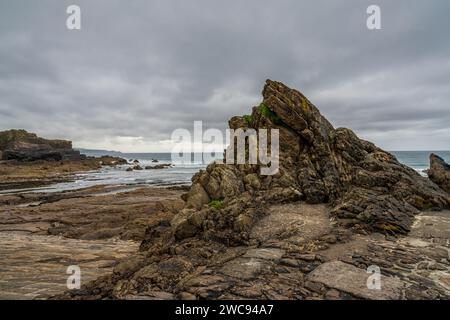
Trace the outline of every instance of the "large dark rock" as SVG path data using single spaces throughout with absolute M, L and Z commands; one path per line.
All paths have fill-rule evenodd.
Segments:
M 348 129 L 335 129 L 304 96 L 280 83 L 267 80 L 262 106 L 254 108 L 251 116 L 235 117 L 230 120 L 230 128 L 276 128 L 280 130 L 280 172 L 272 176 L 261 175 L 259 165 L 228 165 L 212 164 L 194 176 L 192 188 L 183 196 L 184 208 L 158 214 L 159 218 L 150 220 L 139 253 L 116 266 L 111 274 L 84 285 L 82 289 L 69 291 L 59 299 L 168 299 L 281 299 L 448 299 L 448 277 L 435 277 L 432 270 L 448 270 L 448 250 L 442 246 L 448 238 L 445 213 L 428 212 L 429 218 L 420 213 L 409 236 L 401 239 L 373 234 L 356 234 L 350 226 L 366 233 L 376 230 L 391 234 L 408 232 L 414 214 L 425 208 L 442 208 L 447 205 L 447 195 L 432 182 L 397 161 L 394 156 L 359 138 Z M 382 282 L 385 286 L 380 294 L 367 289 L 367 265 L 383 268 Z M 340 275 L 342 281 L 336 281 L 331 275 Z M 337 219 L 330 219 L 330 210 Z M 423 271 L 419 278 L 416 270 Z
M 198 235 L 234 242 L 244 242 L 251 226 L 264 212 L 264 203 L 285 202 L 303 200 L 309 203 L 330 203 L 332 214 L 341 224 L 364 232 L 377 231 L 392 234 L 403 234 L 409 231 L 414 215 L 424 209 L 441 209 L 449 205 L 447 195 L 427 178 L 422 177 L 414 170 L 398 162 L 394 156 L 371 143 L 358 138 L 350 129 L 334 127 L 305 96 L 279 82 L 267 80 L 263 93 L 263 101 L 259 107 L 254 107 L 251 116 L 233 117 L 229 123 L 231 129 L 244 129 L 277 128 L 280 133 L 280 170 L 275 176 L 260 176 L 260 165 L 238 165 L 212 164 L 194 176 L 192 189 L 186 197 L 187 207 L 172 221 L 177 235 Z M 222 201 L 222 208 L 208 207 L 208 201 Z M 246 222 L 244 228 L 240 228 L 242 220 Z M 188 233 L 180 231 L 190 229 Z
M 63 160 L 77 160 L 86 158 L 78 151 L 73 149 L 71 141 L 61 140 L 48 140 L 37 136 L 36 134 L 30 133 L 24 130 L 11 130 L 0 132 L 0 160 L 7 160 L 29 161 L 44 160 L 54 160 L 58 161 Z
M 428 175 L 431 180 L 448 193 L 450 193 L 450 165 L 445 162 L 442 158 L 437 155 L 432 153 L 430 156 L 430 169 L 426 171 Z

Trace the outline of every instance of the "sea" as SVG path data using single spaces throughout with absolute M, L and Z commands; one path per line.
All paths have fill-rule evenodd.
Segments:
M 211 156 L 202 158 L 202 154 L 192 154 L 190 161 L 172 161 L 171 153 L 122 153 L 113 151 L 91 150 L 83 149 L 79 151 L 85 155 L 98 157 L 104 155 L 118 156 L 126 159 L 131 163 L 136 159 L 141 167 L 150 166 L 157 164 L 172 164 L 173 166 L 166 169 L 125 171 L 132 165 L 123 165 L 115 167 L 105 167 L 97 171 L 90 171 L 76 174 L 73 181 L 61 183 L 38 188 L 15 190 L 9 190 L 8 193 L 17 192 L 56 192 L 80 189 L 100 185 L 118 185 L 126 187 L 153 186 L 158 187 L 190 185 L 192 176 L 202 169 L 206 168 L 207 163 L 198 159 L 206 158 L 210 162 Z M 414 169 L 421 175 L 426 176 L 424 170 L 429 169 L 429 154 L 434 153 L 440 156 L 450 163 L 450 151 L 390 151 L 400 162 Z M 222 154 L 216 154 L 215 159 L 222 159 Z

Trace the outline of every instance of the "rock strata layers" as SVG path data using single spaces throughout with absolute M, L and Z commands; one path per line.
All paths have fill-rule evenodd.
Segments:
M 147 238 L 142 242 L 140 251 L 114 267 L 113 272 L 83 286 L 81 290 L 73 290 L 54 298 L 73 299 L 137 299 L 144 300 L 167 299 L 282 299 L 448 299 L 450 295 L 450 249 L 444 244 L 449 235 L 449 211 L 422 213 L 418 215 L 420 223 L 412 225 L 412 231 L 407 237 L 385 238 L 379 234 L 364 235 L 352 234 L 346 229 L 331 225 L 325 205 L 313 205 L 296 202 L 287 204 L 271 205 L 266 217 L 257 222 L 249 237 L 256 240 L 257 245 L 232 247 L 215 241 L 208 241 L 192 237 L 178 242 L 171 235 L 169 220 L 154 221 L 147 230 Z M 368 266 L 379 266 L 381 273 L 381 290 L 368 290 Z
M 81 271 L 81 283 L 85 284 L 111 272 L 116 264 L 137 251 L 148 225 L 172 216 L 183 204 L 180 198 L 181 191 L 160 188 L 123 186 L 97 186 L 73 191 L 41 193 L 37 192 L 0 195 L 0 299 L 44 299 L 67 290 L 67 270 L 69 266 L 78 265 Z
M 61 140 L 48 140 L 37 136 L 36 134 L 30 133 L 24 130 L 10 130 L 6 131 L 0 132 L 0 160 L 36 161 L 37 160 L 53 160 L 57 161 L 66 160 L 77 160 L 86 158 L 78 151 L 73 149 L 71 141 Z

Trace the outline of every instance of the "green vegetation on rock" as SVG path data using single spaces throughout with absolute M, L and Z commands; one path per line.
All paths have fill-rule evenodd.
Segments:
M 275 124 L 281 124 L 282 122 L 281 118 L 272 111 L 263 103 L 261 103 L 258 108 L 259 113 L 270 120 Z
M 222 209 L 224 206 L 223 200 L 214 200 L 209 203 L 210 208 L 211 207 L 217 209 Z
M 251 115 L 243 115 L 243 118 L 250 127 L 252 125 L 253 119 Z

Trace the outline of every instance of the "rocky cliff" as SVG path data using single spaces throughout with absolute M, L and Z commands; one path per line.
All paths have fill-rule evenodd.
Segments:
M 48 140 L 37 136 L 36 134 L 30 133 L 24 130 L 11 130 L 0 132 L 0 160 L 13 160 L 24 161 L 47 160 L 76 160 L 84 158 L 79 151 L 72 149 L 72 144 L 70 141 L 60 140 Z
M 172 222 L 175 228 L 175 235 L 180 239 L 196 235 L 228 242 L 245 242 L 252 226 L 264 213 L 264 205 L 269 203 L 286 202 L 301 200 L 311 204 L 326 203 L 331 206 L 332 215 L 342 225 L 365 232 L 378 231 L 391 234 L 404 234 L 409 231 L 414 215 L 425 209 L 441 209 L 449 205 L 448 195 L 429 180 L 421 176 L 412 169 L 398 162 L 395 156 L 360 138 L 348 128 L 335 128 L 303 94 L 278 82 L 267 80 L 263 93 L 263 100 L 259 107 L 254 107 L 251 116 L 235 117 L 229 121 L 230 128 L 280 129 L 280 172 L 273 176 L 260 176 L 258 165 L 234 165 L 212 164 L 194 176 L 192 188 L 186 198 L 187 206 Z M 220 203 L 220 208 L 212 208 L 208 203 Z
M 435 154 L 430 154 L 430 169 L 426 171 L 430 179 L 434 182 L 440 187 L 447 192 L 450 193 L 450 165 L 445 162 L 442 158 Z

